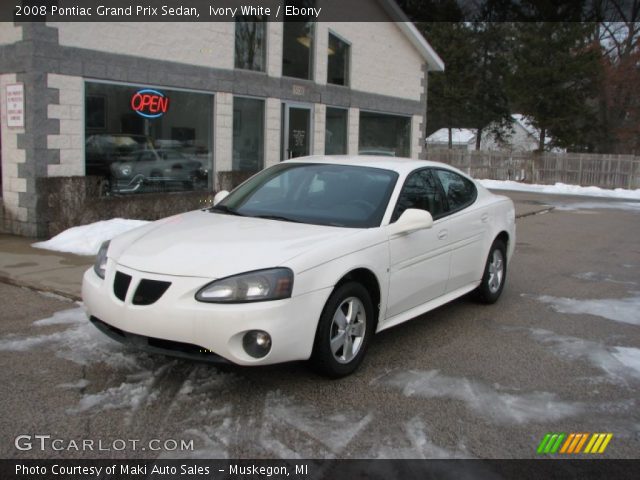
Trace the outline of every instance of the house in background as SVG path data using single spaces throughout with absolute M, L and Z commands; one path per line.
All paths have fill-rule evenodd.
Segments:
M 539 143 L 540 131 L 522 114 L 515 113 L 511 115 L 512 120 L 511 129 L 504 131 L 502 139 L 498 139 L 493 133 L 485 132 L 481 141 L 481 150 L 488 151 L 500 151 L 523 152 L 534 151 L 538 149 Z M 548 135 L 545 139 L 545 145 L 548 146 L 552 140 Z
M 452 149 L 459 150 L 475 150 L 476 134 L 474 129 L 456 128 L 451 129 L 452 145 Z M 426 139 L 427 151 L 431 149 L 447 149 L 449 146 L 449 128 L 441 128 L 427 137 Z
M 480 146 L 480 151 L 523 152 L 534 151 L 538 149 L 540 131 L 524 116 L 516 113 L 511 115 L 512 120 L 511 129 L 505 129 L 502 134 L 502 138 L 498 138 L 488 127 L 483 130 Z M 451 148 L 461 150 L 476 150 L 476 129 L 454 128 L 452 132 L 453 141 Z M 448 128 L 442 128 L 428 136 L 426 140 L 427 150 L 434 149 L 448 148 Z M 549 146 L 551 138 L 547 136 L 545 140 L 545 145 Z M 553 147 L 550 151 L 559 152 L 564 151 Z

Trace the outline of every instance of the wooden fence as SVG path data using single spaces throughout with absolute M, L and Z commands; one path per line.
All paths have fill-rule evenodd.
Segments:
M 514 180 L 528 183 L 551 184 L 558 182 L 569 184 L 587 186 L 591 185 L 606 188 L 616 188 L 635 189 L 640 188 L 640 157 L 631 155 L 614 155 L 567 153 L 551 153 L 478 151 L 431 149 L 427 153 L 427 159 L 450 164 L 478 179 Z

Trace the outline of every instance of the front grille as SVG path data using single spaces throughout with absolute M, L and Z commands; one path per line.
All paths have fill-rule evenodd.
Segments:
M 157 301 L 166 291 L 172 283 L 162 281 L 142 279 L 139 284 L 134 295 L 132 304 L 137 305 L 150 305 Z
M 124 301 L 126 297 L 127 291 L 131 282 L 132 276 L 117 271 L 115 275 L 113 290 L 116 297 L 122 301 Z
M 122 343 L 153 353 L 159 353 L 187 359 L 204 361 L 216 363 L 229 363 L 226 359 L 198 345 L 140 335 L 124 331 L 108 324 L 93 316 L 90 316 L 90 320 L 98 329 L 111 338 Z

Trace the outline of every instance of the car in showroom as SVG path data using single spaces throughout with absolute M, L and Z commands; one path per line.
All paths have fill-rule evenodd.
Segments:
M 230 192 L 216 193 L 213 206 L 159 220 L 125 233 L 102 245 L 94 266 L 84 274 L 82 296 L 91 321 L 102 331 L 116 340 L 158 353 L 251 366 L 307 359 L 319 372 L 335 378 L 352 373 L 362 361 L 373 334 L 409 320 L 472 291 L 485 304 L 497 301 L 505 285 L 507 266 L 515 247 L 515 218 L 513 201 L 492 193 L 464 173 L 443 163 L 376 156 L 314 156 L 286 161 L 258 173 Z
M 199 189 L 206 186 L 208 172 L 200 160 L 176 150 L 168 149 L 155 149 L 151 148 L 137 151 L 111 164 L 111 190 L 115 193 L 128 193 L 146 190 L 146 191 L 169 190 L 177 188 L 181 190 Z

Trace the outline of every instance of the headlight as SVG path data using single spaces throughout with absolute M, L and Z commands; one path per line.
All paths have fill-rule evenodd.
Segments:
M 239 303 L 265 301 L 282 299 L 291 297 L 293 285 L 293 272 L 288 268 L 271 268 L 273 269 L 258 270 L 228 277 L 211 282 L 198 291 L 195 296 L 196 300 L 203 302 L 218 303 Z
M 131 174 L 132 170 L 130 166 L 121 166 L 120 169 L 121 174 L 125 176 L 129 176 Z
M 94 266 L 94 271 L 100 278 L 105 279 L 105 273 L 107 261 L 107 252 L 109 247 L 110 241 L 106 241 L 102 243 L 102 244 L 97 255 Z

